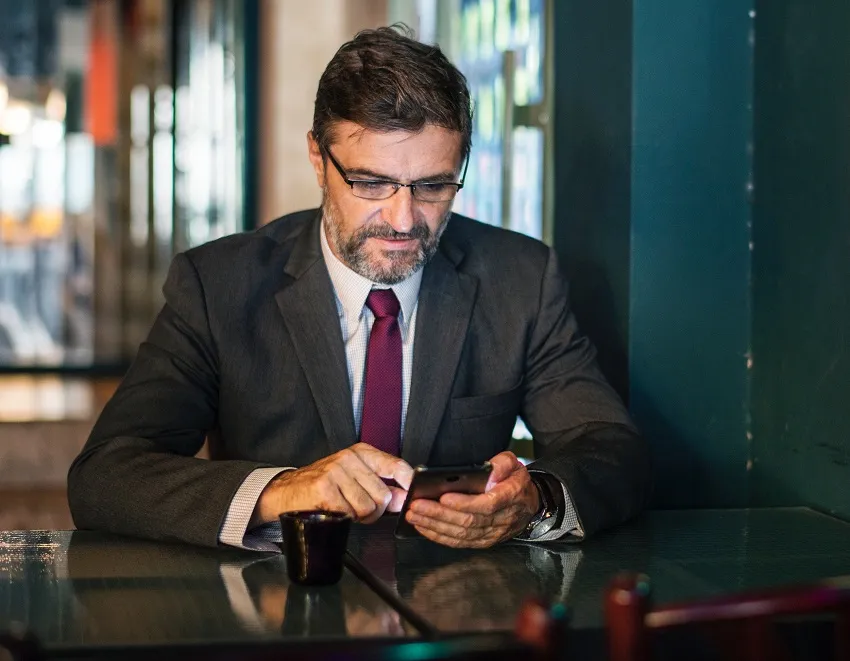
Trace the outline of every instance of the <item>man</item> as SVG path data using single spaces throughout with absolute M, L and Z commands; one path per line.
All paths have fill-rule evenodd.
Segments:
M 77 526 L 200 544 L 274 550 L 280 512 L 320 508 L 344 511 L 367 523 L 400 509 L 415 465 L 462 465 L 491 460 L 493 469 L 485 495 L 445 495 L 439 502 L 416 500 L 408 517 L 423 536 L 447 546 L 486 547 L 511 538 L 577 539 L 630 518 L 644 507 L 650 486 L 647 451 L 622 404 L 595 366 L 593 347 L 578 331 L 554 254 L 543 243 L 450 213 L 453 199 L 461 187 L 471 145 L 471 105 L 465 79 L 437 48 L 419 43 L 390 27 L 360 33 L 336 53 L 320 80 L 307 149 L 323 194 L 322 209 L 292 214 L 251 233 L 228 237 L 176 256 L 164 287 L 166 303 L 121 386 L 104 411 L 69 475 L 69 503 Z M 518 413 L 533 431 L 537 459 L 528 470 L 507 449 Z M 194 457 L 208 437 L 212 462 Z

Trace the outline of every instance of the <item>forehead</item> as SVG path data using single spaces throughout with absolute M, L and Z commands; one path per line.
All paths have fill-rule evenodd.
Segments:
M 355 123 L 343 121 L 334 125 L 332 133 L 332 147 L 334 156 L 350 169 L 363 168 L 395 176 L 415 177 L 441 172 L 458 169 L 461 155 L 461 133 L 429 124 L 420 132 L 397 131 L 380 132 L 367 129 Z

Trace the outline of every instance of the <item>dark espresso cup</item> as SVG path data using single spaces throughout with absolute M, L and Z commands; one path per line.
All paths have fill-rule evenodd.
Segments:
M 290 512 L 279 515 L 283 542 L 282 549 L 286 557 L 287 571 L 290 580 L 301 585 L 331 585 L 340 581 L 343 569 L 343 561 L 352 520 L 350 516 L 344 513 L 319 510 Z

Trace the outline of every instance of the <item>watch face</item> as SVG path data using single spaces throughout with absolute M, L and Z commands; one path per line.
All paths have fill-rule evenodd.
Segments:
M 556 516 L 548 516 L 539 522 L 531 531 L 527 537 L 531 540 L 538 539 L 551 531 L 555 527 Z

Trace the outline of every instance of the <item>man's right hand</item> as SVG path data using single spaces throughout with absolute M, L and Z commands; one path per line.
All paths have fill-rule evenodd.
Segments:
M 375 522 L 385 511 L 397 512 L 401 509 L 413 476 L 411 465 L 398 457 L 382 452 L 365 443 L 359 443 L 300 469 L 285 471 L 272 480 L 262 492 L 253 512 L 249 528 L 277 520 L 280 513 L 291 511 L 319 509 L 346 512 L 359 521 L 367 523 Z M 388 487 L 381 478 L 393 478 L 401 487 Z

